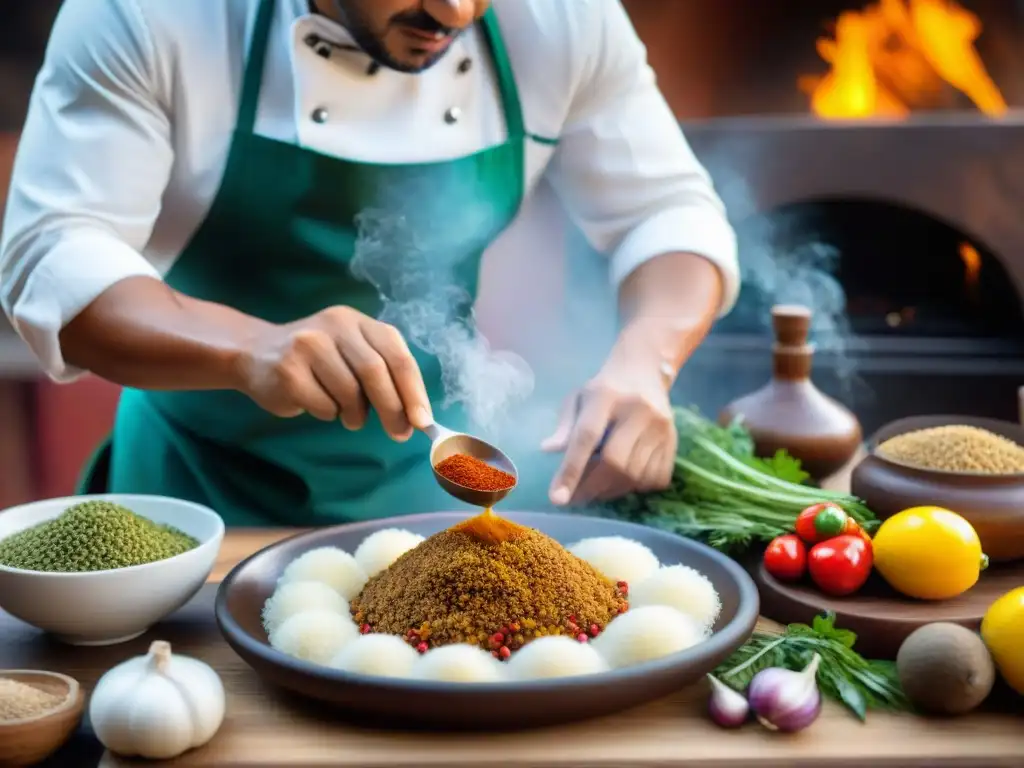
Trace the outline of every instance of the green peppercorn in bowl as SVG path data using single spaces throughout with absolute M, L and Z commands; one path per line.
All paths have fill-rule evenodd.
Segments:
M 0 607 L 17 618 L 73 645 L 110 645 L 135 638 L 188 601 L 200 589 L 213 569 L 224 534 L 224 523 L 214 511 L 197 503 L 161 496 L 110 494 L 49 499 L 13 507 L 0 513 Z

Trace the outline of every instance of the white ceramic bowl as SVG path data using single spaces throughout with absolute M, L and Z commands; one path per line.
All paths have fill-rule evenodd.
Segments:
M 69 507 L 87 500 L 103 500 L 123 505 L 137 514 L 159 523 L 171 525 L 199 540 L 199 546 L 175 557 L 147 564 L 112 570 L 71 573 L 37 572 L 0 566 L 0 607 L 25 622 L 50 633 L 63 642 L 75 645 L 110 645 L 135 638 L 191 599 L 206 581 L 215 563 L 225 531 L 224 523 L 214 511 L 197 503 L 161 496 L 109 494 L 48 499 L 10 508 L 0 513 L 0 539 L 57 517 Z

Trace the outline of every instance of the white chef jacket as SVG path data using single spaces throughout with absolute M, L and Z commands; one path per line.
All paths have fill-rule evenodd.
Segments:
M 112 284 L 131 276 L 165 276 L 204 218 L 218 189 L 235 121 L 247 46 L 259 0 L 64 0 L 35 86 L 15 163 L 0 244 L 0 301 L 11 322 L 54 380 L 71 380 L 82 373 L 64 364 L 58 337 L 61 328 Z M 616 285 L 645 260 L 671 251 L 695 252 L 716 263 L 725 281 L 724 314 L 734 303 L 739 285 L 735 236 L 707 174 L 692 153 L 657 86 L 644 49 L 619 0 L 495 0 L 494 5 L 517 83 L 530 139 L 526 157 L 527 195 L 544 179 L 595 249 L 609 256 L 611 281 Z M 494 74 L 481 32 L 473 29 L 457 39 L 444 59 L 424 73 L 409 75 L 373 66 L 340 25 L 309 11 L 308 0 L 277 0 L 255 129 L 256 133 L 330 155 L 375 162 L 435 161 L 463 156 L 505 141 L 506 131 Z

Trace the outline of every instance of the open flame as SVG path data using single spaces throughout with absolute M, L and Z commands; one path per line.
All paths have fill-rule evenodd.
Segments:
M 968 293 L 972 298 L 976 298 L 981 269 L 981 256 L 973 245 L 966 241 L 959 244 L 959 253 L 964 269 L 964 282 Z
M 833 36 L 818 38 L 817 53 L 831 66 L 825 76 L 801 76 L 798 86 L 809 95 L 812 112 L 825 119 L 904 118 L 914 109 L 939 109 L 948 99 L 950 85 L 966 95 L 982 113 L 996 118 L 1007 112 L 1005 99 L 987 71 L 974 45 L 983 28 L 979 18 L 952 0 L 880 0 L 859 11 L 844 12 L 835 20 Z

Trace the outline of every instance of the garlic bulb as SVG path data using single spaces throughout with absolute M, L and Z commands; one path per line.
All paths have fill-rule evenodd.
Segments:
M 168 759 L 205 744 L 214 736 L 223 721 L 225 712 L 225 692 L 218 674 L 204 662 L 184 656 L 172 656 L 170 643 L 154 640 L 147 655 L 132 658 L 109 670 L 99 680 L 91 696 L 89 715 L 97 738 L 111 752 L 126 757 L 140 756 L 151 759 Z

